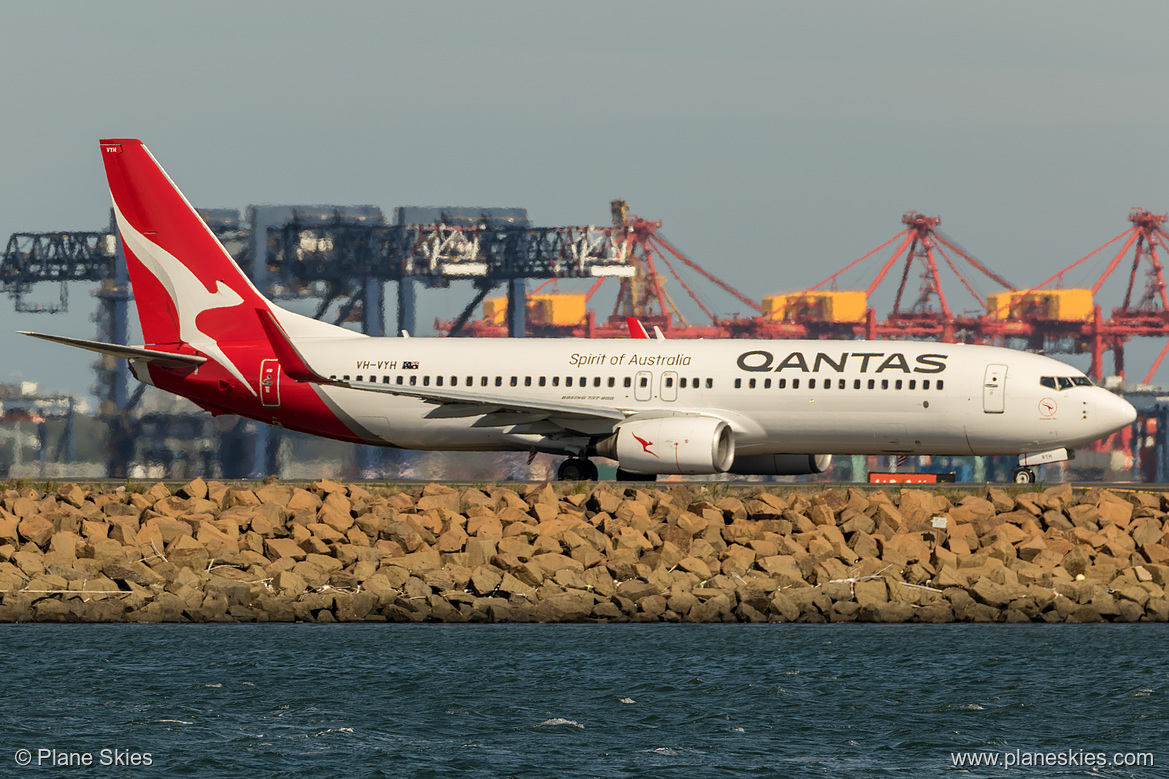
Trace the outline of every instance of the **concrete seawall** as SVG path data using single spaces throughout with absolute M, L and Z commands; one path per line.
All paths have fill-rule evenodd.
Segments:
M 1169 620 L 1169 497 L 1151 493 L 1073 490 L 1067 485 L 1017 494 L 993 488 L 975 496 L 952 491 L 776 488 L 731 494 L 717 485 L 635 488 L 607 483 L 452 489 L 435 483 L 409 491 L 320 481 L 308 489 L 278 484 L 235 487 L 197 480 L 173 490 L 162 484 L 91 490 L 71 484 L 51 491 L 9 488 L 0 495 L 0 622 L 243 622 L 266 621 L 514 622 L 665 621 L 718 622 L 1132 622 Z M 934 518 L 946 518 L 945 530 L 934 529 Z

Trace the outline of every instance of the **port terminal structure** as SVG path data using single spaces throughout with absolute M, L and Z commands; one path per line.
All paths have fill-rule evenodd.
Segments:
M 416 332 L 415 286 L 448 287 L 455 280 L 471 281 L 475 293 L 457 319 L 436 324 L 445 335 L 625 337 L 624 316 L 637 316 L 672 338 L 917 338 L 1002 345 L 1049 353 L 1090 353 L 1090 375 L 1099 382 L 1124 382 L 1124 345 L 1135 337 L 1169 338 L 1169 307 L 1162 272 L 1165 215 L 1133 208 L 1128 229 L 1033 288 L 1017 286 L 986 266 L 940 230 L 941 218 L 908 211 L 899 233 L 812 287 L 751 299 L 703 268 L 663 237 L 660 224 L 631 214 L 625 201 L 614 200 L 610 227 L 532 227 L 523 208 L 397 208 L 391 221 L 375 206 L 250 206 L 243 213 L 226 208 L 199 211 L 260 289 L 275 298 L 315 298 L 317 317 L 353 323 L 372 336 L 385 334 L 385 282 L 397 283 L 397 331 Z M 96 283 L 98 340 L 126 343 L 130 289 L 113 228 L 104 231 L 12 234 L 0 260 L 0 284 L 21 311 L 59 312 L 68 306 L 68 282 Z M 144 387 L 129 393 L 126 369 L 109 358 L 98 361 L 99 415 L 111 425 L 110 476 L 123 475 L 142 425 L 133 413 Z M 1169 481 L 1162 398 L 1150 389 L 1135 429 L 1105 446 L 1130 452 L 1142 471 L 1155 462 L 1156 481 Z M 234 476 L 274 473 L 274 431 L 256 425 L 244 458 L 230 469 Z M 682 270 L 730 294 L 744 311 L 728 316 L 714 312 Z M 1106 317 L 1097 293 L 1121 267 L 1128 271 L 1124 302 Z M 1090 287 L 1064 288 L 1065 276 L 1097 257 L 1108 258 L 1107 267 Z M 618 278 L 616 299 L 609 319 L 599 322 L 591 304 L 609 276 Z M 891 312 L 877 317 L 873 296 L 886 280 L 898 280 Z M 569 278 L 593 280 L 587 293 L 545 292 L 548 285 Z M 845 274 L 867 264 L 880 267 L 870 284 L 849 288 Z M 34 284 L 59 283 L 59 295 L 50 303 L 29 303 Z M 688 317 L 674 300 L 679 286 L 702 315 Z M 941 282 L 952 275 L 975 304 L 960 301 Z M 220 460 L 239 459 L 240 441 L 220 443 Z M 1169 348 L 1168 343 L 1142 383 L 1146 385 Z M 1107 352 L 1113 356 L 1110 375 L 1105 375 Z M 527 280 L 543 282 L 529 293 Z M 502 286 L 504 297 L 488 297 Z
M 357 324 L 367 335 L 386 335 L 385 292 L 387 281 L 397 286 L 397 333 L 416 333 L 416 285 L 446 287 L 456 280 L 471 280 L 477 293 L 464 312 L 466 320 L 491 290 L 504 286 L 510 303 L 506 331 L 515 338 L 526 334 L 526 284 L 528 279 L 630 277 L 634 274 L 624 233 L 604 226 L 533 227 L 523 208 L 398 207 L 389 221 L 377 206 L 264 206 L 248 206 L 243 216 L 235 209 L 198 209 L 201 216 L 257 286 L 273 299 L 316 298 L 315 318 Z M 112 215 L 109 230 L 11 234 L 0 260 L 0 286 L 20 312 L 53 314 L 68 310 L 68 284 L 87 281 L 97 286 L 97 341 L 126 344 L 129 338 L 131 293 L 126 263 Z M 138 449 L 163 436 L 151 434 L 185 424 L 169 413 L 138 413 L 145 384 L 131 392 L 128 371 L 119 360 L 104 356 L 96 362 L 98 415 L 109 427 L 108 475 L 123 478 Z M 278 432 L 263 425 L 251 425 L 246 441 L 222 434 L 215 451 L 201 455 L 225 463 L 226 477 L 262 476 L 275 472 Z M 32 292 L 45 284 L 59 285 L 50 302 L 30 302 Z

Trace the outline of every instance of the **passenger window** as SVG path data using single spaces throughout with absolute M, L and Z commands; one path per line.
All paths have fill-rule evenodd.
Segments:
M 926 379 L 928 380 L 923 380 L 922 384 L 922 388 L 925 390 L 929 390 L 930 388 L 930 380 Z
M 756 379 L 752 378 L 750 378 L 748 384 L 749 388 L 754 389 L 756 386 Z
M 889 388 L 889 381 L 886 379 L 882 379 L 881 382 L 881 389 L 886 390 Z
M 916 388 L 916 380 L 909 380 L 908 385 L 908 389 L 913 390 Z
M 389 384 L 390 382 L 390 377 L 387 375 L 382 377 L 383 379 L 383 384 Z
M 336 379 L 336 376 L 334 375 L 330 375 L 329 378 L 331 381 Z
M 856 379 L 855 381 L 854 379 L 854 389 L 858 390 L 861 389 L 861 381 L 860 379 Z
M 587 385 L 587 378 L 585 377 L 580 377 L 579 383 L 578 386 L 582 387 L 586 387 Z
M 444 377 L 440 376 L 436 376 L 436 386 L 443 386 Z
M 869 379 L 867 385 L 867 389 L 871 390 L 875 388 L 875 380 L 873 379 Z
M 838 383 L 838 389 L 842 389 L 840 390 L 846 389 L 846 380 L 842 379 L 840 379 Z
M 528 376 L 527 375 L 524 379 L 524 386 L 528 387 L 532 386 L 532 377 Z
M 682 389 L 686 389 L 687 387 L 687 379 L 685 378 L 681 378 L 680 381 L 680 388 Z
M 623 386 L 626 388 L 630 388 L 632 385 L 632 379 L 629 377 L 624 377 L 623 382 Z
M 772 379 L 768 378 L 764 380 L 764 386 L 765 390 L 770 388 L 772 384 Z
M 796 378 L 792 380 L 792 388 L 795 389 L 799 389 L 800 381 L 800 379 Z
M 465 386 L 469 387 L 473 387 L 474 383 L 473 377 L 471 376 L 467 376 L 466 379 Z
M 573 385 L 573 377 L 570 376 L 565 378 L 565 386 L 568 387 L 572 387 Z
M 669 377 L 666 377 L 665 381 L 665 385 L 668 389 L 669 388 L 673 387 L 673 378 Z
M 736 389 L 740 389 L 742 385 L 742 381 L 740 378 L 736 378 L 735 381 L 734 385 Z
M 542 376 L 538 378 L 538 386 L 542 387 L 546 386 L 546 377 Z
M 942 379 L 938 379 L 936 382 L 936 389 L 939 390 L 943 390 L 944 386 L 944 383 Z
M 607 385 L 610 389 L 611 388 L 615 387 L 615 378 L 613 377 L 608 377 L 607 381 Z
M 815 389 L 816 387 L 816 380 L 817 379 L 814 378 L 810 379 L 808 385 L 810 389 Z
M 495 380 L 495 386 L 500 387 L 502 386 L 502 377 L 496 375 Z
M 417 375 L 411 375 L 410 378 L 409 382 L 410 386 L 416 386 L 417 382 Z
M 355 382 L 361 382 L 363 381 L 363 377 L 362 375 L 358 375 L 356 376 L 355 377 Z
M 706 378 L 706 388 L 708 389 L 712 389 L 713 387 L 713 379 L 708 378 L 707 380 Z
M 601 385 L 601 378 L 599 377 L 595 377 L 594 379 L 593 386 L 596 387 L 600 387 Z
M 430 377 L 428 375 L 423 377 L 423 386 L 429 386 L 430 381 Z
M 403 379 L 404 377 L 400 375 L 397 375 L 395 383 L 398 385 L 402 385 L 403 383 Z
M 644 377 L 640 378 L 639 383 L 640 387 L 644 388 L 648 386 L 648 379 L 649 378 Z
M 557 387 L 559 386 L 559 382 L 560 380 L 559 376 L 556 376 L 552 377 L 552 386 Z
M 780 378 L 777 383 L 778 388 L 781 389 L 785 389 L 786 387 L 786 379 L 784 378 Z
M 897 390 L 901 390 L 903 385 L 903 381 L 899 379 L 895 381 L 895 389 Z

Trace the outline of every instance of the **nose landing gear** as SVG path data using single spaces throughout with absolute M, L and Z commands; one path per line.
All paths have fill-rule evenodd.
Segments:
M 1013 474 L 1013 482 L 1017 484 L 1031 484 L 1035 482 L 1036 478 L 1034 470 L 1030 468 L 1019 467 L 1014 469 Z

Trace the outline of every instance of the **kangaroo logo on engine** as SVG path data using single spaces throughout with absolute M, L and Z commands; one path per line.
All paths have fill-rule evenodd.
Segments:
M 742 353 L 737 359 L 737 364 L 740 369 L 753 372 L 780 372 L 787 370 L 819 373 L 825 368 L 843 374 L 849 367 L 862 373 L 881 373 L 887 371 L 930 374 L 943 372 L 947 366 L 945 362 L 949 355 L 941 354 L 923 354 L 915 356 L 913 368 L 904 353 L 867 352 L 863 353 L 843 352 L 834 357 L 822 352 L 810 355 L 800 352 L 792 352 L 777 362 L 773 354 L 764 350 L 752 350 Z

